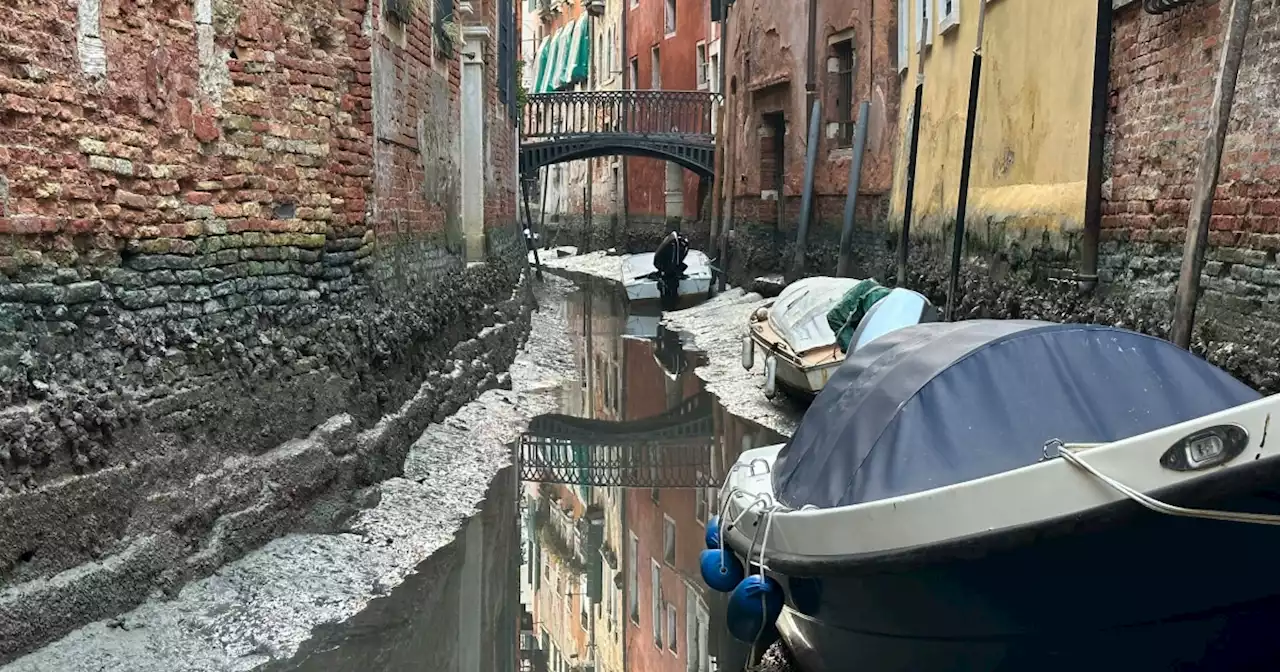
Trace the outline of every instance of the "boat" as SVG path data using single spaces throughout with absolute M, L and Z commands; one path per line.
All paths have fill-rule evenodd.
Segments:
M 622 263 L 621 279 L 629 301 L 636 302 L 662 299 L 668 280 L 661 275 L 654 266 L 655 253 L 647 252 L 625 256 Z M 711 264 L 706 254 L 698 250 L 689 250 L 684 262 L 686 267 L 678 280 L 676 293 L 680 299 L 704 299 L 710 292 L 712 281 Z
M 1280 622 L 1280 574 L 1270 567 L 1280 545 L 1280 438 L 1268 435 L 1273 414 L 1280 416 L 1280 396 L 1263 397 L 1227 373 L 1164 340 L 1112 327 L 1017 320 L 976 320 L 906 326 L 884 335 L 851 353 L 816 398 L 789 442 L 744 452 L 731 468 L 703 560 L 703 581 L 730 594 L 729 629 L 746 642 L 782 637 L 805 672 L 840 670 L 1069 670 L 1278 669 L 1272 624 Z
M 918 293 L 904 288 L 883 288 L 876 281 L 824 276 L 816 276 L 799 280 L 789 285 L 771 302 L 754 311 L 748 318 L 748 334 L 744 337 L 742 363 L 745 369 L 753 369 L 755 349 L 765 352 L 764 371 L 764 394 L 773 398 L 779 389 L 799 398 L 811 397 L 821 390 L 832 374 L 844 360 L 846 347 L 857 348 L 887 332 L 902 326 L 936 319 L 936 311 L 925 297 Z M 849 316 L 854 322 L 841 327 L 843 338 L 839 338 L 828 317 L 843 304 L 858 303 L 862 296 L 868 296 L 869 309 L 854 308 Z M 847 322 L 843 315 L 839 321 Z

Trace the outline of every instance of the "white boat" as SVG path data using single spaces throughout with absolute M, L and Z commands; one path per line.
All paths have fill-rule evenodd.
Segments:
M 765 379 L 764 391 L 767 397 L 775 396 L 779 387 L 801 396 L 812 396 L 823 388 L 832 374 L 846 358 L 827 316 L 850 291 L 864 281 L 856 279 L 824 276 L 816 276 L 799 280 L 789 285 L 770 303 L 760 308 L 748 318 L 748 334 L 743 343 L 743 366 L 750 370 L 754 365 L 754 352 L 757 347 L 765 354 L 764 371 Z M 937 318 L 931 305 L 925 297 L 914 291 L 895 288 L 869 309 L 856 325 L 847 325 L 853 332 L 849 342 L 853 350 L 896 328 Z
M 629 301 L 644 301 L 661 299 L 663 292 L 660 283 L 665 282 L 659 275 L 654 265 L 654 253 L 647 252 L 630 255 L 624 258 L 622 264 L 621 279 Z M 681 299 L 703 297 L 709 294 L 712 281 L 712 273 L 709 259 L 702 251 L 690 250 L 684 260 L 686 268 L 682 276 L 679 280 L 677 294 Z
M 1209 363 L 1163 340 L 1112 327 L 1023 321 L 976 320 L 902 327 L 853 352 L 815 400 L 789 443 L 743 452 L 728 475 L 718 521 L 729 521 L 704 554 L 703 581 L 730 594 L 727 621 L 736 638 L 758 645 L 780 635 L 806 672 L 845 670 L 1071 670 L 1276 669 L 1273 625 L 1280 620 L 1280 573 L 1259 569 L 1280 547 L 1280 440 L 1267 436 L 1272 415 L 1280 415 L 1280 395 L 1265 398 Z

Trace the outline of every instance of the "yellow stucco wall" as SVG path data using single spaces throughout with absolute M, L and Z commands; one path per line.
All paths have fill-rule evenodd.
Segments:
M 941 34 L 934 27 L 933 44 L 924 50 L 924 88 L 912 231 L 936 231 L 955 216 L 973 50 L 977 33 L 979 2 L 986 1 L 982 80 L 979 95 L 967 220 L 972 226 L 989 219 L 1030 232 L 1048 230 L 1065 232 L 1082 228 L 1089 135 L 1096 4 L 1085 0 L 1058 2 L 1019 0 L 961 0 L 960 24 Z M 910 3 L 909 66 L 901 84 L 900 144 L 896 156 L 891 220 L 902 221 L 912 108 L 919 58 L 915 45 L 917 13 L 915 0 L 899 0 Z

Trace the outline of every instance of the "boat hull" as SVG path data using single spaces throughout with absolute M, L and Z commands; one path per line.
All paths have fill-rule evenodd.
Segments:
M 981 552 L 866 573 L 851 565 L 848 572 L 803 579 L 777 575 L 788 592 L 787 606 L 778 629 L 806 672 L 855 669 L 892 670 L 1007 670 L 1084 669 L 1105 661 L 1108 670 L 1239 669 L 1280 661 L 1280 649 L 1272 634 L 1280 623 L 1280 573 L 1270 569 L 1271 559 L 1280 556 L 1280 527 L 1159 515 L 1125 502 L 1104 515 L 1081 518 L 1078 529 L 1021 529 L 1007 534 L 1016 536 Z M 1179 503 L 1225 510 L 1280 514 L 1280 459 L 1271 458 L 1253 470 L 1249 493 L 1224 496 L 1199 491 Z

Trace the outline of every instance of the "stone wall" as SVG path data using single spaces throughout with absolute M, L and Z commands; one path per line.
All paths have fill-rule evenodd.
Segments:
M 427 2 L 402 26 L 362 0 L 167 0 L 145 4 L 122 0 L 86 0 L 72 6 L 21 0 L 0 13 L 0 558 L 0 663 L 77 627 L 170 592 L 287 530 L 328 530 L 369 498 L 364 487 L 397 473 L 414 432 L 497 381 L 528 324 L 521 279 L 523 243 L 514 227 L 513 134 L 505 104 L 492 92 L 487 103 L 486 264 L 466 267 L 457 253 L 456 160 L 446 115 L 457 116 L 457 59 L 435 43 Z M 473 20 L 495 28 L 497 2 Z

